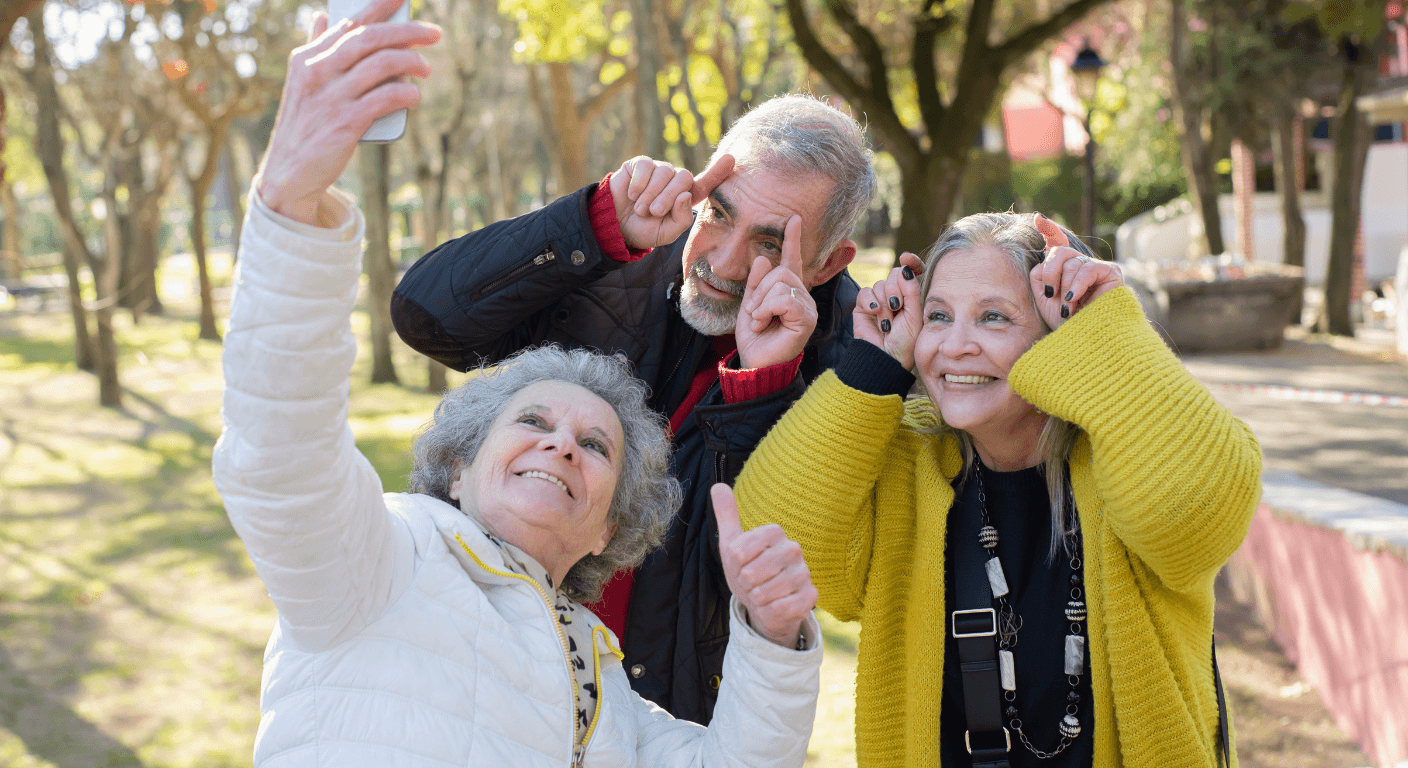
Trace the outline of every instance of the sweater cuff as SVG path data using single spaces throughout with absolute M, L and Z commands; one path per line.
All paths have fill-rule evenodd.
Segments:
M 316 225 L 303 223 L 273 211 L 263 200 L 258 191 L 261 177 L 257 175 L 252 179 L 247 200 L 247 209 L 251 215 L 264 218 L 277 229 L 300 237 L 332 243 L 360 240 L 362 236 L 362 227 L 357 215 L 358 210 L 356 202 L 348 193 L 332 187 L 320 197 Z
M 719 363 L 719 381 L 726 404 L 733 404 L 773 394 L 790 384 L 797 376 L 804 353 L 789 361 L 761 368 L 737 369 L 729 367 L 739 360 L 736 352 Z
M 612 260 L 626 263 L 639 261 L 650 249 L 629 249 L 624 240 L 616 214 L 613 195 L 609 185 L 611 175 L 609 172 L 600 182 L 589 203 L 589 217 L 594 236 L 603 253 Z
M 857 339 L 850 344 L 835 371 L 842 383 L 854 389 L 873 395 L 906 395 L 914 385 L 915 377 L 890 355 L 870 342 Z

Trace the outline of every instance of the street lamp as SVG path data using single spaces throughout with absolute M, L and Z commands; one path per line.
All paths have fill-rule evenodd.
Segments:
M 1091 45 L 1090 40 L 1086 37 L 1083 47 L 1078 53 L 1070 68 L 1075 81 L 1076 94 L 1085 107 L 1083 127 L 1087 135 L 1084 160 L 1085 174 L 1085 186 L 1082 204 L 1082 234 L 1091 239 L 1095 234 L 1096 189 L 1095 180 L 1095 159 L 1096 145 L 1091 128 L 1091 120 L 1099 77 L 1105 63 Z

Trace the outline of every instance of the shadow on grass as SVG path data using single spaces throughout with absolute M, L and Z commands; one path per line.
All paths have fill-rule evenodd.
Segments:
M 74 366 L 75 349 L 72 343 L 61 343 L 53 340 L 16 337 L 0 337 L 0 355 L 17 355 L 23 365 L 37 364 Z
M 41 556 L 58 563 L 69 571 L 87 581 L 101 581 L 108 590 L 147 616 L 170 625 L 182 627 L 219 638 L 249 653 L 261 653 L 263 644 L 249 641 L 223 628 L 201 625 L 183 616 L 161 609 L 135 591 L 101 570 L 85 566 L 73 560 L 56 556 L 51 552 L 43 552 L 25 542 L 5 535 L 0 528 L 0 542 L 7 543 L 37 558 Z M 58 605 L 72 605 L 71 595 L 56 592 L 49 596 L 30 601 L 36 605 L 51 603 Z M 0 615 L 0 628 L 5 618 Z M 142 547 L 143 552 L 152 548 Z
M 114 768 L 144 765 L 139 757 L 128 747 L 80 715 L 51 692 L 33 683 L 16 665 L 4 647 L 0 645 L 0 726 L 21 740 L 29 754 L 61 768 Z

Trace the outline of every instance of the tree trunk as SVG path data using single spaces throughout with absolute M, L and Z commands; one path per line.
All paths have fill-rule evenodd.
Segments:
M 902 195 L 900 223 L 895 232 L 895 266 L 899 266 L 898 255 L 907 251 L 923 257 L 927 250 L 938 238 L 947 226 L 949 213 L 953 210 L 961 190 L 961 180 L 967 165 L 967 158 L 935 157 L 933 151 L 920 154 L 916 163 L 900 166 Z
M 417 175 L 424 199 L 423 204 L 422 253 L 428 253 L 440 244 L 448 229 L 448 213 L 446 205 L 448 197 L 449 169 L 452 163 L 450 153 L 453 139 L 449 133 L 440 133 L 438 149 L 440 153 L 438 173 L 432 173 L 429 163 L 419 163 Z M 445 366 L 432 358 L 427 358 L 427 379 L 426 392 L 430 394 L 442 394 L 447 388 L 447 370 Z M 496 131 L 485 139 L 494 142 L 497 147 Z M 428 192 L 433 186 L 433 193 Z
M 1271 137 L 1274 156 L 1275 184 L 1279 193 L 1284 222 L 1283 261 L 1287 265 L 1304 267 L 1305 262 L 1305 243 L 1306 231 L 1297 179 L 1297 166 L 1302 160 L 1296 153 L 1294 134 L 1295 121 L 1300 119 L 1292 105 L 1286 104 L 1274 114 L 1275 125 Z
M 101 260 L 90 256 L 89 264 L 94 280 L 97 297 L 94 313 L 96 329 L 96 371 L 99 381 L 99 402 L 103 407 L 121 408 L 122 394 L 118 373 L 117 348 L 113 321 L 117 305 L 118 280 L 123 259 L 121 222 L 118 213 L 118 204 L 115 193 L 116 169 L 110 161 L 103 197 L 107 207 L 107 215 L 104 222 L 105 254 Z
M 227 136 L 228 121 L 216 124 L 208 130 L 202 169 L 198 175 L 188 178 L 191 193 L 192 215 L 190 227 L 192 246 L 198 269 L 200 300 L 200 323 L 199 338 L 219 342 L 221 337 L 217 328 L 214 307 L 213 290 L 209 274 L 206 244 L 206 203 L 218 169 L 218 159 L 223 149 Z
M 1205 114 L 1205 107 L 1193 92 L 1193 84 L 1201 79 L 1202 73 L 1191 73 L 1182 48 L 1186 23 L 1183 10 L 1184 0 L 1170 0 L 1170 31 L 1169 56 L 1173 72 L 1171 79 L 1174 111 L 1179 127 L 1181 156 L 1191 202 L 1202 223 L 1203 233 L 1189 244 L 1194 256 L 1219 255 L 1225 251 L 1218 198 L 1218 180 L 1214 168 L 1215 158 L 1210 135 L 1210 116 Z
M 1352 294 L 1356 239 L 1359 234 L 1363 173 L 1373 129 L 1356 104 L 1356 99 L 1362 95 L 1373 72 L 1373 60 L 1366 64 L 1362 60 L 1372 59 L 1367 49 L 1359 49 L 1358 63 L 1352 60 L 1344 65 L 1339 101 L 1332 126 L 1334 176 L 1331 193 L 1331 229 L 1324 301 L 1316 325 L 1321 332 L 1344 336 L 1355 335 L 1349 307 L 1356 298 Z
M 133 264 L 131 274 L 134 282 L 125 284 L 131 292 L 131 311 L 135 322 L 146 314 L 164 315 L 164 306 L 159 295 L 156 276 L 160 257 L 160 207 L 153 205 L 143 205 L 132 214 L 132 233 L 131 250 L 127 253 L 129 262 Z
M 1304 268 L 1306 230 L 1301 203 L 1298 165 L 1304 161 L 1299 155 L 1295 138 L 1296 122 L 1301 120 L 1292 103 L 1279 105 L 1273 116 L 1274 125 L 1271 134 L 1274 162 L 1275 184 L 1279 195 L 1283 217 L 1283 264 Z M 1303 310 L 1303 295 L 1296 295 L 1290 314 L 1293 324 L 1300 324 Z
M 135 324 L 147 313 L 162 314 L 163 308 L 157 294 L 156 278 L 160 220 L 158 203 L 161 191 L 149 189 L 140 153 L 135 152 L 121 162 L 122 182 L 130 192 L 128 211 L 121 219 L 123 255 L 119 277 L 119 305 L 130 310 Z
M 364 144 L 358 148 L 362 191 L 362 202 L 365 215 L 367 244 L 364 259 L 364 268 L 369 280 L 367 300 L 373 361 L 371 383 L 399 383 L 392 358 L 391 336 L 393 332 L 390 314 L 390 303 L 396 276 L 390 252 L 389 228 L 390 220 L 389 195 L 389 144 Z
M 569 192 L 589 184 L 586 155 L 587 126 L 581 121 L 571 80 L 571 65 L 563 62 L 551 62 L 546 65 L 549 75 L 553 119 L 556 126 L 556 153 L 559 166 L 559 181 L 562 189 Z
M 199 339 L 221 342 L 221 337 L 216 325 L 212 284 L 209 273 L 205 237 L 206 208 L 203 202 L 209 185 L 204 188 L 193 182 L 191 188 L 192 199 L 203 201 L 193 204 L 190 231 L 193 252 L 198 270 L 200 306 L 199 331 Z
M 236 146 L 239 139 L 237 133 L 231 133 L 227 139 L 223 158 L 225 169 L 224 180 L 229 213 L 232 226 L 232 259 L 238 259 L 244 213 L 243 197 L 247 186 L 243 183 L 240 171 L 241 164 L 237 161 Z
M 21 277 L 23 269 L 20 217 L 20 209 L 14 194 L 13 186 L 8 179 L 0 177 L 0 207 L 3 211 L 3 253 L 0 253 L 0 278 L 12 279 Z M 3 172 L 3 160 L 0 160 L 0 172 Z M 0 117 L 3 117 L 3 108 L 0 108 Z
M 640 133 L 640 153 L 655 159 L 665 159 L 664 119 L 658 94 L 658 76 L 662 68 L 662 57 L 653 18 L 655 12 L 653 0 L 631 0 L 631 11 L 636 34 L 638 79 L 633 95 L 636 111 L 636 128 Z
M 95 369 L 95 350 L 87 327 L 87 314 L 82 302 L 80 265 L 90 259 L 87 245 L 74 217 L 68 176 L 62 160 L 65 154 L 64 142 L 59 126 L 59 100 L 50 57 L 50 49 L 45 29 L 42 9 L 30 13 L 27 17 L 34 42 L 34 65 L 25 75 L 36 97 L 36 146 L 50 191 L 63 240 L 64 265 L 68 281 L 69 302 L 75 330 L 75 361 L 78 368 L 91 371 Z

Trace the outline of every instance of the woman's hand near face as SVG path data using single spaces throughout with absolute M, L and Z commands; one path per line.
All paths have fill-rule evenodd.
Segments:
M 419 87 L 402 78 L 429 76 L 430 68 L 424 57 L 409 48 L 428 45 L 440 40 L 440 28 L 421 22 L 386 24 L 403 0 L 377 0 L 357 16 L 329 29 L 326 14 L 317 14 L 310 32 L 310 42 L 289 54 L 287 75 L 274 130 L 260 171 L 259 194 L 272 210 L 304 223 L 315 224 L 319 201 L 346 167 L 362 135 L 376 119 L 400 109 L 416 107 L 420 100 Z
M 813 584 L 799 544 L 788 538 L 781 527 L 774 524 L 764 525 L 745 532 L 741 528 L 736 500 L 730 487 L 722 483 L 712 486 L 711 495 L 719 533 L 719 548 L 728 584 L 733 594 L 746 609 L 750 625 L 760 634 L 780 646 L 796 649 L 803 622 L 818 600 L 818 592 Z
M 1037 307 L 1049 327 L 1054 330 L 1087 304 L 1110 290 L 1123 285 L 1122 269 L 1114 263 L 1088 258 L 1069 246 L 1069 241 L 1062 229 L 1038 213 L 1035 219 L 1036 227 L 1046 241 L 1047 252 L 1046 259 L 1031 270 L 1030 280 Z
M 905 252 L 900 257 L 901 267 L 892 269 L 887 279 L 877 282 L 872 288 L 863 288 L 859 291 L 853 315 L 854 334 L 856 338 L 875 344 L 893 357 L 908 370 L 913 368 L 915 341 L 923 325 L 923 298 L 920 293 L 923 263 L 914 253 Z

